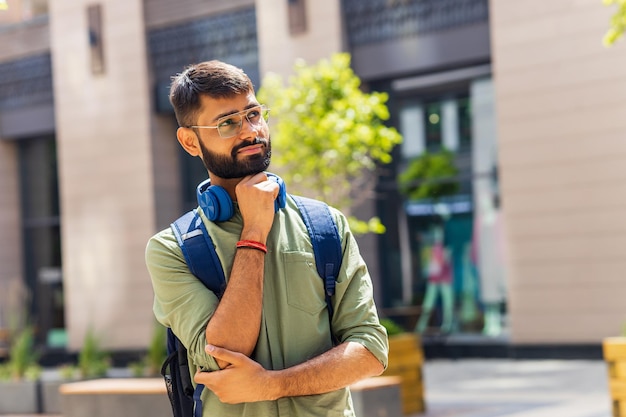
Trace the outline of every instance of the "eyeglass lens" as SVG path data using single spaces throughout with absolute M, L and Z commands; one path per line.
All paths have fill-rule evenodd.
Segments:
M 243 117 L 245 116 L 248 121 L 251 125 L 256 126 L 260 123 L 261 119 L 267 121 L 269 117 L 269 109 L 260 106 L 235 114 L 234 114 L 218 120 L 217 127 L 219 135 L 224 138 L 232 137 L 240 132 L 243 124 Z

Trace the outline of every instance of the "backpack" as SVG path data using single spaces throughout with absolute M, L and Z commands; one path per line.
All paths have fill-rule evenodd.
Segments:
M 295 201 L 307 228 L 313 247 L 317 271 L 324 283 L 326 302 L 330 321 L 332 322 L 333 309 L 331 299 L 335 291 L 335 282 L 342 260 L 341 242 L 334 219 L 327 205 L 319 201 L 297 196 L 291 196 Z M 171 225 L 190 271 L 210 290 L 221 298 L 226 286 L 223 270 L 212 241 L 198 212 L 194 209 L 183 215 Z M 167 348 L 168 356 L 161 369 L 165 382 L 174 417 L 202 417 L 202 403 L 200 398 L 204 385 L 198 384 L 194 390 L 189 367 L 186 348 L 168 327 L 167 332 Z M 337 341 L 333 337 L 333 344 Z

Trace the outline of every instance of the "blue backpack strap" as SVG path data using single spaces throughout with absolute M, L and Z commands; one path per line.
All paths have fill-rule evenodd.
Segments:
M 314 252 L 316 266 L 318 273 L 323 280 L 325 289 L 327 306 L 329 313 L 329 318 L 332 322 L 333 310 L 331 299 L 335 292 L 335 286 L 342 260 L 342 253 L 341 240 L 333 217 L 327 204 L 323 202 L 299 196 L 292 196 L 298 207 L 308 231 L 312 244 Z
M 220 299 L 225 289 L 225 279 L 223 269 L 212 240 L 197 210 L 192 210 L 182 216 L 174 222 L 171 226 L 189 269 L 208 289 L 213 291 Z M 197 384 L 193 393 L 193 409 L 194 417 L 202 417 L 202 408 L 201 394 L 204 388 L 203 384 Z
M 192 210 L 182 216 L 174 222 L 171 226 L 189 268 L 193 275 L 197 277 L 206 287 L 213 291 L 220 299 L 225 289 L 225 280 L 223 270 L 212 240 L 197 210 Z
M 194 416 L 192 417 L 202 417 L 203 411 L 202 413 L 203 407 L 201 398 L 201 394 L 204 388 L 204 384 L 197 384 L 196 389 L 195 389 L 193 394 L 194 408 Z

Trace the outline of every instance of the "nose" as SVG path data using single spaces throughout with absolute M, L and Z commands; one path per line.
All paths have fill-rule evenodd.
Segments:
M 243 116 L 242 114 L 241 120 L 240 137 L 254 137 L 258 136 L 258 132 L 260 131 L 261 124 L 259 123 L 255 124 L 250 121 L 247 115 Z

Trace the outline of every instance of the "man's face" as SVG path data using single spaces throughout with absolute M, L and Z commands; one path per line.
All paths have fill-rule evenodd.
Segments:
M 255 95 L 251 92 L 246 95 L 241 95 L 230 98 L 216 99 L 205 96 L 201 98 L 202 108 L 197 122 L 197 126 L 209 126 L 228 125 L 241 122 L 241 128 L 234 136 L 226 138 L 221 137 L 217 129 L 196 129 L 204 165 L 212 178 L 216 176 L 223 179 L 231 179 L 240 178 L 266 170 L 270 164 L 271 156 L 271 143 L 268 125 L 262 117 L 257 117 L 258 104 Z

